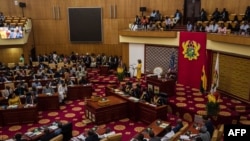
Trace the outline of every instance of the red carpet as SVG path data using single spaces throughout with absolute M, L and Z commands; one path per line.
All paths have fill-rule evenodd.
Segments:
M 66 105 L 60 106 L 60 111 L 40 111 L 39 116 L 38 123 L 34 124 L 14 125 L 10 126 L 0 127 L 0 140 L 4 139 L 11 138 L 18 132 L 24 133 L 35 128 L 45 125 L 47 125 L 55 121 L 59 121 L 64 122 L 71 121 L 73 124 L 73 136 L 76 136 L 88 129 L 94 126 L 92 123 L 84 124 L 85 117 L 84 100 L 77 100 L 75 101 L 66 101 Z M 174 114 L 168 114 L 168 118 L 166 120 L 174 124 L 178 116 L 187 120 L 188 121 L 191 119 L 186 115 L 190 114 L 192 119 L 194 114 L 204 114 L 205 110 L 206 97 L 200 94 L 199 90 L 190 88 L 189 86 L 184 86 L 177 83 L 176 91 L 177 89 L 177 95 L 169 98 L 169 104 L 171 108 L 168 110 Z M 247 110 L 243 110 L 236 112 L 235 107 L 243 106 L 248 109 L 250 105 L 246 105 L 240 101 L 226 97 L 222 96 L 220 101 L 221 105 L 221 110 L 220 114 L 221 118 L 214 119 L 216 123 L 222 120 L 229 123 L 234 122 L 239 119 L 239 112 L 244 113 L 245 118 L 250 118 L 249 113 Z M 123 141 L 128 141 L 136 134 L 146 127 L 146 125 L 140 122 L 133 122 L 127 118 L 121 120 L 101 125 L 101 127 L 109 127 L 113 130 L 118 133 L 122 133 L 123 137 L 122 138 Z M 94 94 L 105 96 L 105 86 L 112 84 L 118 84 L 117 77 L 114 75 L 106 76 L 102 76 L 98 74 L 98 70 L 94 70 L 89 72 L 89 76 L 90 80 L 93 84 Z M 127 81 L 135 82 L 137 80 L 134 78 L 125 78 L 121 84 L 123 84 Z M 144 76 L 140 81 L 142 87 L 146 87 L 146 81 Z M 228 118 L 233 116 L 233 119 Z

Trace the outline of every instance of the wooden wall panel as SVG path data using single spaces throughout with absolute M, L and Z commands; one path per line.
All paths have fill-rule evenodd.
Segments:
M 222 54 L 220 54 L 219 61 L 219 87 L 218 89 L 226 92 L 236 97 L 243 99 L 247 101 L 250 101 L 250 88 L 249 90 L 250 84 L 250 60 L 246 58 L 244 58 L 233 56 Z M 216 53 L 214 56 L 214 65 L 215 63 L 216 57 Z
M 21 54 L 23 54 L 23 48 L 19 46 L 12 46 L 11 49 L 8 45 L 7 47 L 1 47 L 0 52 L 1 52 L 0 59 L 1 61 L 0 62 L 7 64 L 8 63 L 18 63 L 19 61 L 19 57 L 20 59 Z
M 247 6 L 250 5 L 250 1 L 248 0 L 201 0 L 201 7 L 205 9 L 208 13 L 209 14 L 213 14 L 211 13 L 215 10 L 216 6 L 219 10 L 220 11 L 224 8 L 226 8 L 229 12 L 229 14 L 233 13 L 238 14 L 244 14 Z
M 104 19 L 103 22 L 103 32 L 106 34 L 102 37 L 104 37 L 104 44 L 118 44 L 119 40 L 118 29 L 118 20 L 116 19 Z

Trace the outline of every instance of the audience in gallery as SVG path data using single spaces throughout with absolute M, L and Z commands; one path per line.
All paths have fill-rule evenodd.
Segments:
M 188 32 L 189 31 L 193 31 L 193 26 L 191 22 L 189 20 L 186 26 Z
M 150 15 L 149 21 L 150 20 L 151 21 L 155 21 L 156 13 L 157 15 L 156 10 L 153 10 Z
M 215 8 L 214 12 L 212 14 L 211 20 L 215 20 L 217 23 L 220 19 L 220 14 L 221 14 L 218 9 L 219 8 Z
M 227 28 L 226 28 L 224 23 L 220 23 L 220 26 L 218 28 L 218 33 L 222 34 L 226 34 L 227 32 Z
M 243 19 L 243 20 L 250 21 L 250 6 L 247 6 L 246 11 L 245 9 L 245 13 Z
M 165 26 L 166 30 L 169 30 L 173 28 L 173 23 L 170 17 L 168 16 L 166 16 L 165 20 L 166 28 Z
M 203 7 L 200 12 L 200 16 L 199 20 L 203 22 L 203 21 L 207 21 L 207 13 L 204 9 Z
M 177 9 L 174 15 L 173 21 L 175 25 L 176 24 L 179 23 L 182 17 L 182 15 L 180 11 L 180 10 Z

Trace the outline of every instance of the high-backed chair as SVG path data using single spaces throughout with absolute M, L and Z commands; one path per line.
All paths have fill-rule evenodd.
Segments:
M 116 133 L 116 134 L 108 136 L 107 139 L 107 141 L 121 141 L 122 139 L 122 133 Z
M 215 129 L 211 138 L 211 141 L 219 141 L 218 138 L 218 133 L 219 133 L 218 129 Z
M 224 131 L 224 124 L 223 124 L 219 127 L 218 136 L 218 141 L 220 141 L 222 139 Z
M 61 134 L 58 135 L 49 140 L 50 141 L 63 141 L 63 135 Z
M 72 127 L 72 122 L 70 122 L 66 124 L 61 127 L 63 136 L 63 141 L 69 141 L 72 137 L 72 129 L 73 125 Z

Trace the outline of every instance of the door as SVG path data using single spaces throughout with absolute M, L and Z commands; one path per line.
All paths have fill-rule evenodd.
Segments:
M 187 21 L 191 21 L 193 23 L 197 21 L 200 15 L 201 3 L 201 1 L 199 0 L 185 0 L 184 5 L 184 24 L 188 23 L 187 22 Z

